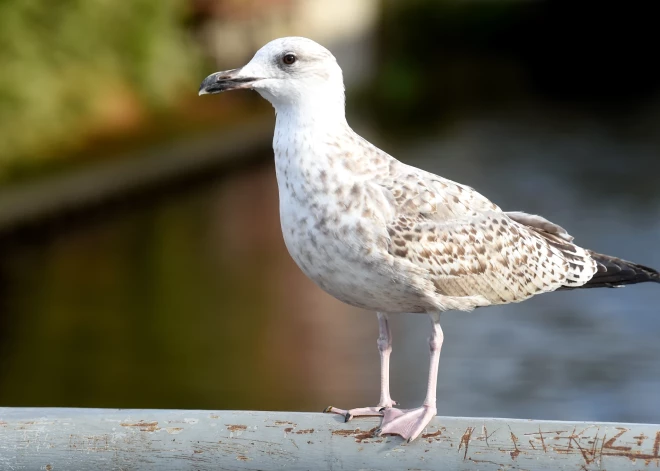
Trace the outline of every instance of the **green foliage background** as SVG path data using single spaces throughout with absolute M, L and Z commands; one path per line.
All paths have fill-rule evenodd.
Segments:
M 97 112 L 96 107 L 100 99 L 112 99 L 106 93 L 119 89 L 130 92 L 139 104 L 149 108 L 161 108 L 174 104 L 178 89 L 196 73 L 197 55 L 184 27 L 186 1 L 178 0 L 0 0 L 0 177 L 9 167 L 27 159 L 33 161 L 49 157 L 59 150 L 70 148 L 79 142 Z

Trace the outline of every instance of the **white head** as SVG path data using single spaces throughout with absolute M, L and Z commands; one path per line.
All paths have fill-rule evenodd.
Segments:
M 199 95 L 238 89 L 252 89 L 271 102 L 279 113 L 290 107 L 304 109 L 312 106 L 330 113 L 339 107 L 343 115 L 344 103 L 344 88 L 342 72 L 333 55 L 324 47 L 309 39 L 301 37 L 286 37 L 271 41 L 260 49 L 248 64 L 241 68 L 211 74 L 201 84 Z

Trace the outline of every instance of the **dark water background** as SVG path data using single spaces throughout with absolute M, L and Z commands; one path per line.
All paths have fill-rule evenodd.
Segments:
M 67 406 L 294 410 L 321 410 L 328 405 L 347 407 L 373 405 L 379 397 L 376 315 L 341 305 L 305 279 L 286 253 L 279 227 L 275 177 L 269 152 L 260 164 L 165 191 L 0 241 L 0 404 L 8 406 Z M 375 42 L 377 60 L 373 77 L 349 93 L 348 110 L 357 130 L 403 161 L 475 187 L 505 209 L 538 213 L 567 228 L 582 246 L 660 268 L 660 107 L 656 84 L 644 71 L 644 40 L 634 35 L 636 27 L 591 49 L 592 39 L 576 40 L 581 26 L 590 25 L 595 38 L 602 38 L 608 22 L 586 22 L 586 10 L 565 15 L 552 7 L 524 6 L 517 16 L 495 5 L 485 13 L 435 11 L 434 2 L 421 2 L 414 11 L 385 10 Z M 660 422 L 660 286 L 648 284 L 619 289 L 551 293 L 520 304 L 443 315 L 445 338 L 439 372 L 438 408 L 441 415 Z M 393 319 L 392 396 L 408 408 L 422 401 L 426 382 L 429 321 L 424 315 L 408 315 Z M 563 32 L 551 48 L 538 42 L 557 28 Z M 623 14 L 618 10 L 609 14 L 610 23 Z

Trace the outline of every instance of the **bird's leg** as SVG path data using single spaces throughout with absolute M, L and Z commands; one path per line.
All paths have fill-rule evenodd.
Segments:
M 379 336 L 377 343 L 380 356 L 380 400 L 378 405 L 379 409 L 386 408 L 390 408 L 396 404 L 392 399 L 390 395 L 390 384 L 389 380 L 390 366 L 390 357 L 392 350 L 392 338 L 388 315 L 384 313 L 377 313 L 379 325 Z
M 377 343 L 380 355 L 380 363 L 381 367 L 380 374 L 381 378 L 380 391 L 380 400 L 377 406 L 373 407 L 366 407 L 347 410 L 339 409 L 331 406 L 326 408 L 325 412 L 337 413 L 344 416 L 346 421 L 348 421 L 355 417 L 366 416 L 383 416 L 383 409 L 388 409 L 397 404 L 390 398 L 389 381 L 389 362 L 392 349 L 392 337 L 387 313 L 377 313 L 379 326 L 379 337 Z
M 430 352 L 430 364 L 426 398 L 422 406 L 416 409 L 406 410 L 391 408 L 384 410 L 382 423 L 380 429 L 376 430 L 376 435 L 387 434 L 394 434 L 399 435 L 410 442 L 420 435 L 425 428 L 436 414 L 436 395 L 438 368 L 441 348 L 443 341 L 443 333 L 439 322 L 440 314 L 435 312 L 431 316 L 433 327 L 432 336 L 429 340 Z

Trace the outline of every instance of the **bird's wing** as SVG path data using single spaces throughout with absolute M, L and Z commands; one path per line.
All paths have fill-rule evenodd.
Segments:
M 503 212 L 486 212 L 451 220 L 441 223 L 401 215 L 389 225 L 388 230 L 391 242 L 390 251 L 395 257 L 400 257 L 425 270 L 440 295 L 458 297 L 483 296 L 492 304 L 499 304 L 522 301 L 536 294 L 553 291 L 563 286 L 579 286 L 587 282 L 596 272 L 596 264 L 586 251 L 552 234 L 531 229 L 511 219 Z
M 553 291 L 563 286 L 579 286 L 587 282 L 596 272 L 596 263 L 585 250 L 571 243 L 572 237 L 562 228 L 541 217 L 519 212 L 505 213 L 497 206 L 471 188 L 399 163 L 397 172 L 390 172 L 391 179 L 378 182 L 392 205 L 387 229 L 390 240 L 389 249 L 393 256 L 402 258 L 427 272 L 439 295 L 456 297 L 483 296 L 492 304 L 498 304 L 521 301 L 539 293 Z
M 500 208 L 485 197 L 472 188 L 402 163 L 392 159 L 387 173 L 379 178 L 378 183 L 385 192 L 397 215 L 409 215 L 415 217 L 420 217 L 440 222 L 462 217 L 484 211 L 501 212 Z
M 562 227 L 540 216 L 517 211 L 513 212 L 506 212 L 506 215 L 511 219 L 521 224 L 529 227 L 541 233 L 551 234 L 567 242 L 572 242 L 574 238 Z

